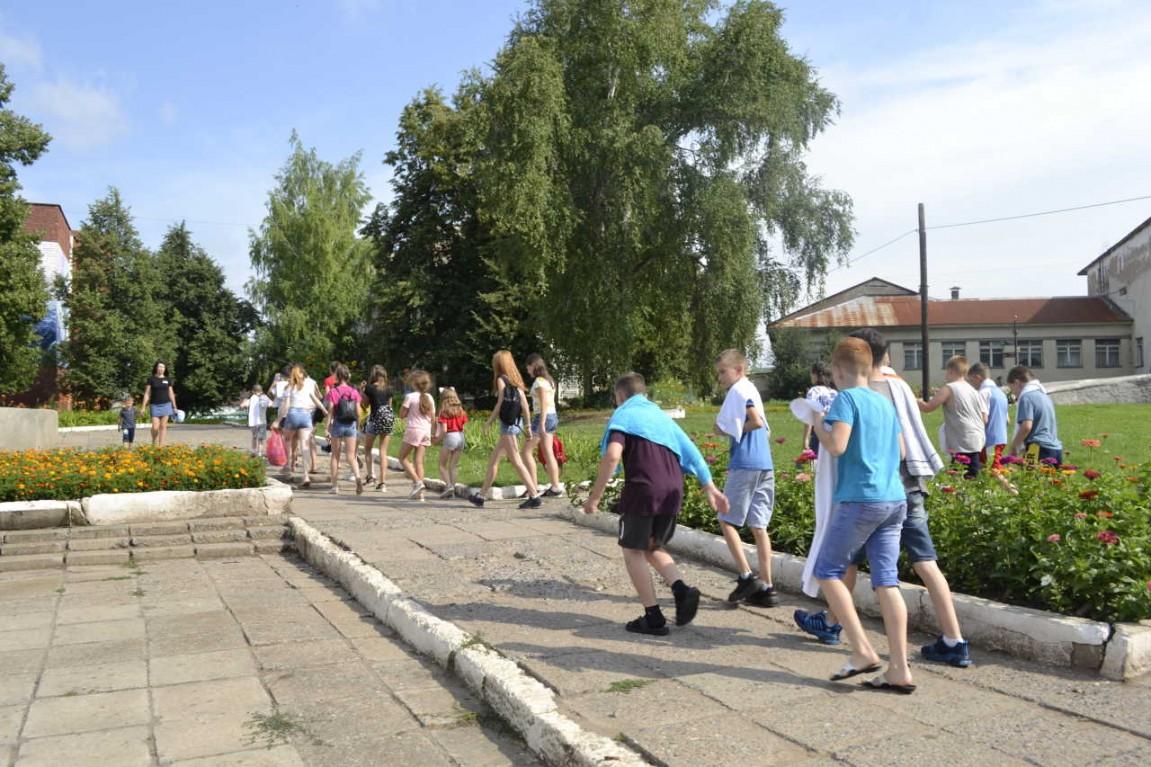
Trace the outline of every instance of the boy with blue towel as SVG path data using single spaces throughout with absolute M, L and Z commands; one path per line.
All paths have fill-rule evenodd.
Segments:
M 584 513 L 595 514 L 608 483 L 622 459 L 625 479 L 619 502 L 619 542 L 628 574 L 644 608 L 644 614 L 625 625 L 629 632 L 661 636 L 669 634 L 667 622 L 659 606 L 648 565 L 657 570 L 672 590 L 676 605 L 675 625 L 682 626 L 692 622 L 698 609 L 700 593 L 697 588 L 686 585 L 674 560 L 664 548 L 675 533 L 677 515 L 682 507 L 685 472 L 694 475 L 704 488 L 709 506 L 721 513 L 727 513 L 728 501 L 714 484 L 706 462 L 699 450 L 684 431 L 654 403 L 647 399 L 645 380 L 639 373 L 626 373 L 615 382 L 614 393 L 617 406 L 607 425 L 601 445 L 601 459 L 596 480 L 583 507 Z

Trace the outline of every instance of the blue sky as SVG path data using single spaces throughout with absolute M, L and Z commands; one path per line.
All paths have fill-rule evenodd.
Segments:
M 247 230 L 258 225 L 293 128 L 327 160 L 361 152 L 364 175 L 377 199 L 389 196 L 383 156 L 393 144 L 398 112 L 422 88 L 434 84 L 453 91 L 461 71 L 490 62 L 525 3 L 518 0 L 281 0 L 86 3 L 15 0 L 0 10 L 0 55 L 16 88 L 12 108 L 41 122 L 56 138 L 45 158 L 20 173 L 28 200 L 61 203 L 75 228 L 86 217 L 87 205 L 115 184 L 130 204 L 146 244 L 155 248 L 168 224 L 186 218 L 197 240 L 225 267 L 231 287 L 239 289 L 248 275 Z M 1123 0 L 1029 0 L 1010 2 L 787 1 L 784 34 L 795 50 L 813 62 L 844 104 L 841 117 L 813 146 L 809 165 L 831 186 L 846 190 L 856 200 L 857 256 L 915 226 L 915 203 L 926 202 L 929 224 L 949 223 L 1151 194 L 1151 147 L 1145 139 L 1151 104 L 1143 95 L 1151 79 L 1150 4 Z M 959 284 L 967 296 L 1075 295 L 1087 289 L 1075 271 L 1151 214 L 1151 200 L 1067 215 L 929 233 L 933 295 Z M 912 237 L 828 276 L 829 292 L 876 275 L 914 287 L 918 281 L 916 240 Z

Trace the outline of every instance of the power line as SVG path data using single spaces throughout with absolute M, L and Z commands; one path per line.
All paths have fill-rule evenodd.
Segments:
M 918 229 L 911 229 L 888 241 L 856 257 L 848 259 L 841 265 L 829 270 L 829 274 L 844 268 L 848 268 L 864 258 L 898 242 L 908 236 L 917 233 Z
M 1051 210 L 1016 215 L 925 227 L 929 230 L 945 229 L 1037 217 L 1077 211 L 1151 199 L 1151 195 L 1135 197 Z

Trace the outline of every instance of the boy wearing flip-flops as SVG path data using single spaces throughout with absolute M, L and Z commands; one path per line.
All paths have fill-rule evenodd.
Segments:
M 831 609 L 840 619 L 852 651 L 849 661 L 830 679 L 841 680 L 881 670 L 880 658 L 866 636 L 843 577 L 859 550 L 866 550 L 873 586 L 879 601 L 889 646 L 888 670 L 863 683 L 868 688 L 907 694 L 915 690 L 907 658 L 907 613 L 899 588 L 897 566 L 901 533 L 908 506 L 898 470 L 904 449 L 897 412 L 891 402 L 868 387 L 873 358 L 870 346 L 859 338 L 841 340 L 832 357 L 833 374 L 840 393 L 826 415 L 817 415 L 814 429 L 824 450 L 837 457 L 836 506 L 826 537 L 816 558 L 815 575 Z

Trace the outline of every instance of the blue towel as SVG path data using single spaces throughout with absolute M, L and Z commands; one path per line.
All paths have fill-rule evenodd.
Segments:
M 601 441 L 601 455 L 606 451 L 611 431 L 618 431 L 656 443 L 672 451 L 679 459 L 683 471 L 696 477 L 702 486 L 712 483 L 710 470 L 702 454 L 687 434 L 665 413 L 654 403 L 641 394 L 636 394 L 619 406 L 612 414 Z

